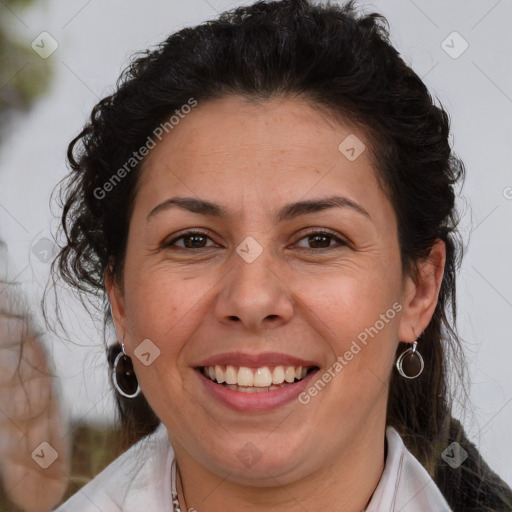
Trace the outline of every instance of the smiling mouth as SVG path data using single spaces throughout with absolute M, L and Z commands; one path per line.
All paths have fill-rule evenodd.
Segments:
M 241 366 L 227 365 L 216 365 L 199 367 L 199 371 L 208 379 L 217 384 L 232 390 L 248 393 L 265 392 L 276 390 L 289 386 L 302 380 L 312 372 L 319 369 L 315 366 L 308 367 L 298 366 L 285 366 L 281 365 L 272 367 L 268 366 L 253 368 Z

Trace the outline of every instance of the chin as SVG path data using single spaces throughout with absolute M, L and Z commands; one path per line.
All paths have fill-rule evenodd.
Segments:
M 305 454 L 303 442 L 294 442 L 285 436 L 287 442 L 279 447 L 266 433 L 251 441 L 248 435 L 230 437 L 226 439 L 227 445 L 217 445 L 214 453 L 211 452 L 211 447 L 204 447 L 203 455 L 209 452 L 208 460 L 200 460 L 199 463 L 207 467 L 213 472 L 227 478 L 232 481 L 240 484 L 252 486 L 276 486 L 276 479 L 282 484 L 293 481 L 300 477 L 299 472 L 305 458 Z

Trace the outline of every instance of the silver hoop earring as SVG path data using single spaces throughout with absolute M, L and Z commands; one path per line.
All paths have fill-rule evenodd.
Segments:
M 401 376 L 408 379 L 415 379 L 421 374 L 424 368 L 424 361 L 420 353 L 417 349 L 418 342 L 414 341 L 412 348 L 410 347 L 400 354 L 396 362 L 396 367 Z
M 124 351 L 124 342 L 122 345 L 122 351 L 116 356 L 113 367 L 112 376 L 113 383 L 118 393 L 126 398 L 134 398 L 138 396 L 141 391 L 133 366 L 131 359 Z

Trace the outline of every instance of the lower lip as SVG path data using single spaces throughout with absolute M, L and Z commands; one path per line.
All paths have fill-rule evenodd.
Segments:
M 313 370 L 303 379 L 297 382 L 287 385 L 282 388 L 269 391 L 248 393 L 233 390 L 214 382 L 203 375 L 199 369 L 196 369 L 197 374 L 208 392 L 218 401 L 232 409 L 241 412 L 267 412 L 278 408 L 292 401 L 307 388 L 311 380 L 318 371 L 318 369 Z

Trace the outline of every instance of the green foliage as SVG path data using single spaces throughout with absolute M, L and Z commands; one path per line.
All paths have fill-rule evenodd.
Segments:
M 52 73 L 51 59 L 42 59 L 31 47 L 32 41 L 27 39 L 22 23 L 19 19 L 23 20 L 23 10 L 35 3 L 31 0 L 11 0 L 7 2 L 0 2 L 0 116 L 2 129 L 6 127 L 6 121 L 16 111 L 27 111 L 42 94 L 47 91 Z

